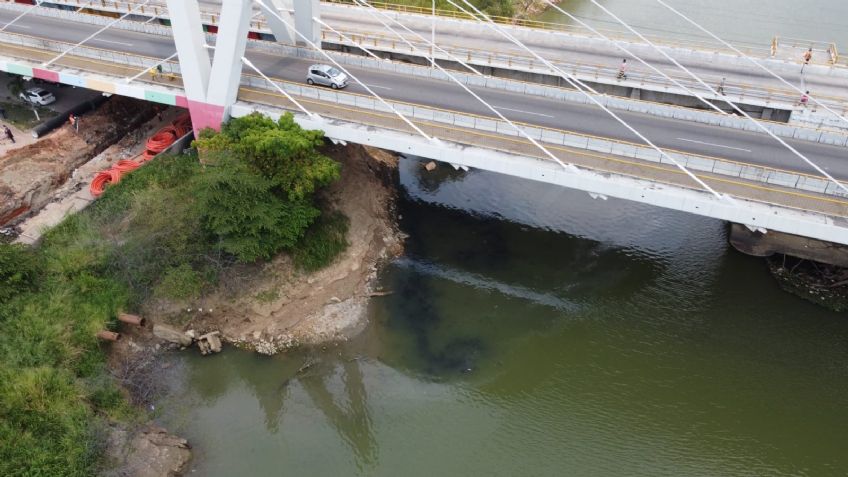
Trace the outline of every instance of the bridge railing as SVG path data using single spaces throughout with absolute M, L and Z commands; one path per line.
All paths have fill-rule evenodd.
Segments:
M 693 170 L 781 186 L 795 189 L 840 197 L 848 197 L 837 185 L 821 177 L 789 171 L 755 165 L 668 149 L 664 149 L 667 154 L 683 165 Z M 569 147 L 664 164 L 674 164 L 650 147 L 631 142 L 594 136 L 518 122 L 513 122 L 522 128 L 526 134 L 547 145 Z M 459 128 L 475 130 L 523 139 L 520 133 L 506 122 L 495 118 L 395 101 L 386 101 L 399 112 L 421 121 L 447 124 Z M 389 109 L 372 97 L 348 92 L 311 87 L 278 79 L 272 79 L 276 84 L 292 95 L 353 107 L 359 109 L 390 113 Z M 261 76 L 245 75 L 241 83 L 246 87 L 272 91 L 277 89 Z
M 650 91 L 661 91 L 690 95 L 670 80 L 656 74 L 631 70 L 624 81 L 618 81 L 618 66 L 587 63 L 570 63 L 559 61 L 550 62 L 579 79 L 607 84 L 620 84 L 627 87 L 637 86 Z M 565 83 L 543 63 L 532 57 L 512 52 L 507 54 L 493 51 L 439 44 L 446 53 L 436 50 L 435 55 L 438 60 L 456 62 L 453 58 L 457 58 L 473 66 L 490 66 L 550 76 L 559 84 Z M 430 46 L 424 42 L 408 39 L 412 46 L 393 37 L 379 34 L 343 31 L 337 30 L 340 34 L 324 31 L 321 38 L 327 41 L 356 48 L 358 44 L 375 51 L 418 56 L 431 54 Z M 724 83 L 725 96 L 737 102 L 748 102 L 755 101 L 765 106 L 790 109 L 798 103 L 800 96 L 793 90 L 766 87 L 745 83 Z M 725 97 L 718 97 L 691 77 L 672 73 L 668 76 L 692 91 L 720 103 Z M 832 109 L 841 110 L 848 115 L 848 105 L 843 98 L 820 94 L 815 97 Z M 715 75 L 698 75 L 703 80 L 717 89 L 723 77 Z
M 441 44 L 444 50 L 470 64 L 481 66 L 494 66 L 525 71 L 531 73 L 553 76 L 555 81 L 562 82 L 552 74 L 545 65 L 532 57 L 514 53 L 506 54 L 472 48 Z M 798 103 L 799 95 L 791 90 L 776 88 L 765 88 L 758 85 L 739 83 L 727 83 L 724 87 L 725 93 L 735 101 L 752 102 L 780 109 L 791 109 Z M 323 40 L 355 48 L 356 43 L 378 50 L 402 54 L 416 55 L 415 50 L 403 42 L 384 34 L 340 31 L 355 42 L 350 42 L 332 32 L 323 31 Z M 601 64 L 554 62 L 561 68 L 580 79 L 616 85 L 617 68 Z M 622 86 L 631 87 L 636 86 L 647 90 L 689 95 L 668 79 L 654 74 L 632 70 L 628 75 L 627 81 L 621 82 Z M 113 0 L 54 0 L 76 6 L 86 6 L 124 11 L 138 4 L 134 2 Z M 714 100 L 720 101 L 724 98 L 715 97 L 698 82 L 687 76 L 673 74 L 669 76 L 690 90 Z M 848 104 L 842 98 L 819 94 L 816 98 L 834 110 L 842 110 L 843 115 L 848 114 Z M 128 21 L 122 23 L 121 27 L 143 32 L 154 29 L 156 34 L 165 33 L 161 26 Z M 806 124 L 823 128 L 838 128 L 842 125 L 823 118 Z M 139 11 L 148 14 L 163 14 L 163 7 L 154 6 L 139 7 Z M 430 48 L 426 43 L 409 39 L 418 51 L 429 55 Z M 717 87 L 722 77 L 703 74 L 703 79 Z M 62 15 L 64 11 L 46 8 L 41 14 Z M 437 51 L 437 58 L 450 61 L 450 56 Z M 335 3 L 344 3 L 348 0 L 339 0 Z
M 666 149 L 667 153 L 680 163 L 693 170 L 781 186 L 801 191 L 818 193 L 843 198 L 848 196 L 833 183 L 817 176 Z M 531 137 L 548 145 L 587 150 L 645 161 L 667 164 L 672 163 L 651 148 L 635 143 L 516 122 Z M 503 137 L 513 137 L 521 143 L 527 142 L 511 125 L 499 119 L 398 101 L 388 101 L 397 111 L 423 123 L 445 124 L 463 130 L 497 134 Z M 373 97 L 355 93 L 307 86 L 303 84 L 272 78 L 275 84 L 294 96 L 361 110 L 388 113 L 392 112 Z M 102 74 L 104 69 L 118 65 L 129 67 L 136 72 L 142 72 L 161 61 L 155 58 L 119 53 L 92 47 L 77 47 L 66 58 L 83 58 L 91 62 L 86 71 Z M 46 51 L 63 52 L 73 45 L 0 31 L 0 42 L 18 46 L 32 51 L 37 59 Z M 263 90 L 270 96 L 278 95 L 281 103 L 287 104 L 286 98 L 278 93 L 276 87 L 260 76 L 246 74 L 241 77 L 242 86 Z M 175 62 L 164 62 L 163 73 L 179 75 L 179 65 Z M 106 71 L 106 75 L 115 75 L 114 71 Z M 144 75 L 139 80 L 149 81 Z
M 167 8 L 164 4 L 142 5 L 139 1 L 121 0 L 50 0 L 53 3 L 110 12 L 125 13 L 136 6 L 139 15 L 148 15 L 167 19 Z M 589 37 L 596 37 L 592 32 L 578 25 L 547 22 L 523 18 L 490 16 L 493 21 L 505 25 L 534 29 L 563 32 Z M 690 34 L 688 38 L 662 36 L 648 34 L 644 35 L 655 43 L 676 48 L 688 48 L 711 52 L 735 53 L 722 44 L 707 37 L 692 39 Z M 385 2 L 368 2 L 373 6 L 385 10 L 431 17 L 433 11 L 429 8 Z M 761 58 L 774 57 L 776 52 L 773 46 L 742 42 L 735 42 L 736 47 L 747 54 Z M 625 30 L 600 27 L 596 29 L 612 39 L 640 42 L 638 37 Z M 435 14 L 442 19 L 475 20 L 459 10 L 437 9 Z M 202 23 L 216 27 L 220 20 L 218 12 L 201 10 Z M 267 22 L 261 19 L 250 22 L 253 31 L 270 32 Z M 351 6 L 357 6 L 353 0 L 321 0 L 327 3 Z M 10 2 L 15 0 L 3 0 Z

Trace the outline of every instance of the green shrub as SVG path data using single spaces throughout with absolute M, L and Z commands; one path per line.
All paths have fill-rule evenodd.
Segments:
M 339 177 L 339 165 L 319 152 L 317 148 L 323 144 L 323 133 L 319 131 L 306 131 L 295 123 L 290 113 L 275 121 L 256 113 L 245 117 L 231 120 L 222 129 L 221 133 L 206 133 L 195 143 L 211 164 L 198 178 L 196 190 L 200 205 L 198 209 L 206 230 L 217 239 L 216 247 L 244 262 L 268 259 L 283 250 L 294 248 L 309 226 L 321 213 L 314 203 L 313 194 Z
M 338 211 L 328 215 L 323 216 L 310 227 L 301 241 L 291 254 L 297 267 L 306 271 L 315 271 L 328 265 L 348 247 L 347 234 L 349 227 L 349 219 Z
M 161 296 L 174 299 L 186 299 L 198 297 L 204 285 L 203 277 L 188 264 L 184 263 L 176 267 L 172 267 L 164 274 L 162 279 L 158 286 L 157 293 Z

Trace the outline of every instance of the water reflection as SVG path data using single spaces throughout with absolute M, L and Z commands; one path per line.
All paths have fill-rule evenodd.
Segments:
M 840 448 L 848 422 L 848 320 L 780 292 L 760 260 L 729 252 L 722 223 L 618 201 L 595 201 L 584 194 L 473 171 L 429 189 L 420 185 L 419 163 L 404 161 L 401 176 L 409 193 L 401 208 L 403 229 L 411 235 L 405 256 L 384 271 L 381 286 L 396 293 L 373 301 L 367 332 L 346 345 L 265 358 L 232 350 L 209 359 L 180 353 L 171 398 L 160 405 L 162 423 L 195 442 L 197 475 L 361 475 L 365 476 L 498 475 L 834 475 L 848 463 Z
M 326 377 L 318 375 L 299 381 L 310 397 L 314 405 L 320 410 L 337 433 L 348 445 L 356 457 L 356 463 L 359 471 L 366 471 L 377 462 L 378 450 L 367 405 L 367 395 L 358 359 L 342 359 Z M 342 373 L 343 393 L 335 393 L 330 389 L 338 389 L 340 386 L 330 386 L 328 380 L 336 378 L 338 373 Z M 338 397 L 344 397 L 345 405 L 338 404 Z

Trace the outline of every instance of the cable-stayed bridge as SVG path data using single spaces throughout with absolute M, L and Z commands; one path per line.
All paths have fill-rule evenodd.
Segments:
M 323 129 L 332 140 L 368 144 L 400 152 L 583 190 L 600 199 L 616 197 L 726 220 L 767 235 L 777 232 L 848 245 L 848 202 L 844 100 L 837 87 L 847 74 L 834 49 L 817 48 L 814 64 L 806 66 L 803 87 L 817 86 L 806 109 L 794 104 L 792 85 L 800 84 L 798 51 L 759 51 L 746 47 L 741 55 L 700 43 L 652 46 L 606 32 L 607 40 L 574 33 L 505 24 L 482 17 L 437 18 L 435 36 L 428 15 L 381 10 L 356 0 L 357 5 L 320 4 L 316 1 L 231 1 L 222 6 L 188 0 L 160 3 L 69 0 L 34 6 L 0 2 L 0 70 L 188 108 L 197 127 L 218 127 L 223 119 L 257 110 L 273 115 L 291 111 L 304 127 Z M 352 77 L 349 88 L 336 90 L 304 84 L 307 67 L 315 63 L 334 64 Z M 632 61 L 625 78 L 616 78 L 622 45 L 660 73 Z M 579 64 L 586 56 L 562 54 L 579 48 L 583 38 L 596 63 Z M 747 64 L 758 60 L 790 86 Z M 714 72 L 727 79 L 720 92 Z M 479 53 L 487 43 L 491 45 L 488 59 Z M 619 95 L 615 88 L 630 88 L 630 94 Z M 677 60 L 690 72 L 674 68 Z M 148 74 L 159 65 L 163 74 Z M 556 41 L 568 46 L 557 52 Z

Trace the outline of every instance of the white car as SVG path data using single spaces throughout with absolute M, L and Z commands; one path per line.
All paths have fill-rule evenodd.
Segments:
M 19 94 L 21 100 L 34 104 L 45 106 L 50 104 L 56 101 L 56 97 L 52 93 L 41 88 L 30 88 Z
M 311 85 L 316 84 L 327 86 L 329 86 L 333 89 L 337 89 L 346 87 L 348 83 L 348 76 L 344 73 L 333 67 L 326 65 L 317 64 L 309 67 L 307 78 L 307 83 Z

